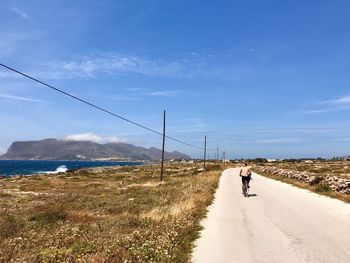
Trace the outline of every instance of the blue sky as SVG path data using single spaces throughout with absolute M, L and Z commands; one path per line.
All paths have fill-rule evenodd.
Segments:
M 225 150 L 229 158 L 252 157 L 331 157 L 337 155 L 349 155 L 350 135 L 349 111 L 350 107 L 350 16 L 350 2 L 340 0 L 274 1 L 270 0 L 240 1 L 130 1 L 29 1 L 3 0 L 0 4 L 0 61 L 34 76 L 55 86 L 155 130 L 162 131 L 162 111 L 167 110 L 167 135 L 203 147 L 204 134 L 208 136 L 208 148 Z M 13 141 L 49 138 L 70 139 L 88 139 L 100 142 L 120 141 L 148 147 L 162 145 L 160 137 L 88 107 L 49 89 L 15 75 L 4 69 L 0 69 L 0 121 L 1 125 L 0 152 L 4 152 Z M 167 140 L 167 150 L 178 150 L 197 158 L 203 155 L 201 151 Z M 208 155 L 214 157 L 214 150 Z

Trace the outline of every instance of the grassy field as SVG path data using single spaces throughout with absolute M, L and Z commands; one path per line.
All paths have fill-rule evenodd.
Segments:
M 166 164 L 165 181 L 159 182 L 159 166 L 153 165 L 141 166 L 86 169 L 64 174 L 5 179 L 0 180 L 0 262 L 188 262 L 194 240 L 198 237 L 200 220 L 205 216 L 206 208 L 212 201 L 222 169 L 219 165 L 210 165 L 208 171 L 202 172 L 200 164 Z

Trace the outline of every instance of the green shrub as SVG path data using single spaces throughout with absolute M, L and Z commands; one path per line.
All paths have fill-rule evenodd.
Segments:
M 316 186 L 315 191 L 318 192 L 330 192 L 331 190 L 330 186 L 326 184 L 320 184 Z
M 59 221 L 63 221 L 66 220 L 67 216 L 67 213 L 61 208 L 49 208 L 48 210 L 42 211 L 37 213 L 30 217 L 30 221 L 35 221 L 46 224 L 53 224 Z
M 192 169 L 192 175 L 196 175 L 200 173 L 202 171 L 198 169 L 194 169 L 193 171 Z
M 63 247 L 59 248 L 55 247 L 50 247 L 48 248 L 44 248 L 40 250 L 35 262 L 75 262 L 73 257 L 72 254 L 72 249 Z
M 77 244 L 76 242 L 72 248 L 72 250 L 75 254 L 82 255 L 83 255 L 95 252 L 96 250 L 93 243 L 85 241 L 78 241 Z
M 24 221 L 23 219 L 19 217 L 5 212 L 0 215 L 0 238 L 6 238 L 15 236 L 24 226 Z
M 4 192 L 0 192 L 0 198 L 12 197 L 12 195 L 8 193 Z
M 219 170 L 221 169 L 221 165 L 217 164 L 208 164 L 206 167 L 206 171 L 214 171 Z

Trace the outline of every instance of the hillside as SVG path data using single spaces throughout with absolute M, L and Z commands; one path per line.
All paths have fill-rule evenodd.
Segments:
M 30 159 L 41 160 L 45 159 L 48 160 L 71 160 L 84 159 L 88 160 L 104 158 L 146 160 L 155 160 L 161 158 L 161 150 L 153 147 L 149 148 L 140 147 L 125 143 L 112 143 L 100 144 L 89 141 L 71 141 L 52 139 L 46 139 L 38 141 L 21 141 L 13 142 L 5 155 L 0 156 L 0 159 L 7 159 L 26 160 Z M 191 158 L 187 155 L 175 151 L 173 152 L 165 152 L 165 159 L 189 159 Z

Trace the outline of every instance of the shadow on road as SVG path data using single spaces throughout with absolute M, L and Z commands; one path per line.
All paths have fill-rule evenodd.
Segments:
M 256 194 L 248 194 L 248 197 L 255 197 L 259 195 Z

